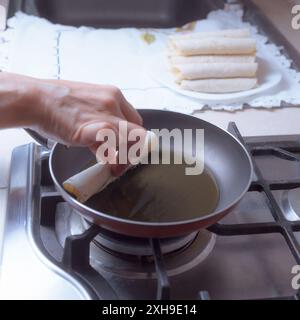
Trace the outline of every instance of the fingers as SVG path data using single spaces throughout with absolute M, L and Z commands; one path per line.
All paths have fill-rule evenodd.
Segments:
M 111 95 L 111 96 L 114 100 L 119 102 L 119 105 L 121 113 L 125 116 L 125 119 L 129 122 L 142 126 L 143 122 L 143 120 L 139 113 L 136 110 L 125 98 L 121 91 L 121 90 L 116 87 L 112 86 L 109 86 L 108 89 Z
M 85 145 L 90 147 L 92 146 L 95 148 L 96 145 L 101 143 L 101 141 L 96 141 L 98 140 L 111 130 L 117 140 L 116 145 L 120 144 L 118 140 L 119 136 L 118 131 L 118 127 L 114 121 L 111 121 L 109 117 L 107 117 L 106 121 L 103 121 L 102 119 L 98 121 L 94 121 L 91 123 L 86 124 L 78 129 L 74 136 L 72 140 L 76 143 L 74 144 Z
M 125 172 L 130 165 L 137 164 L 131 161 L 140 158 L 146 139 L 147 131 L 142 127 L 134 123 L 123 121 L 124 126 L 126 123 L 126 128 L 118 125 L 121 121 L 111 117 L 111 122 L 98 122 L 87 125 L 83 127 L 81 137 L 86 140 L 91 151 L 96 155 L 97 161 L 110 162 L 111 164 L 111 173 L 115 176 L 119 176 Z M 108 139 L 112 140 L 111 144 L 107 142 Z M 104 147 L 103 149 L 99 150 L 100 145 Z M 134 149 L 130 148 L 136 145 Z M 106 141 L 104 137 L 108 137 Z M 109 154 L 104 152 L 105 151 L 109 152 Z M 103 145 L 105 141 L 106 145 Z
M 141 116 L 131 104 L 126 100 L 124 96 L 122 96 L 122 100 L 120 104 L 120 107 L 122 112 L 128 121 L 136 124 L 142 126 L 143 124 L 143 120 Z
M 111 169 L 112 175 L 117 176 L 121 175 L 135 159 L 141 155 L 141 150 L 144 145 L 147 131 L 142 127 L 134 123 L 123 121 L 122 125 L 119 120 L 119 125 L 116 129 L 116 122 L 112 122 L 111 126 L 107 125 L 104 125 L 100 127 L 96 124 L 90 127 L 94 130 L 100 129 L 98 130 L 100 131 L 92 133 L 96 138 L 90 146 L 90 150 L 95 154 L 98 162 L 107 162 L 111 163 Z M 111 133 L 119 135 L 115 140 L 106 129 L 114 128 Z M 103 139 L 105 135 L 109 138 L 107 140 Z M 134 149 L 130 148 L 136 144 Z M 111 144 L 107 141 L 111 139 Z
M 111 174 L 114 176 L 118 177 L 120 176 L 129 168 L 130 164 L 114 164 L 116 165 L 111 165 Z
M 127 139 L 126 143 L 127 143 L 126 147 L 119 145 L 119 151 L 116 155 L 115 164 L 111 164 L 111 173 L 115 176 L 119 176 L 124 173 L 129 166 L 137 164 L 139 157 L 143 154 L 141 154 L 145 144 L 146 134 L 147 136 L 147 131 L 143 128 L 132 123 L 128 123 L 128 130 Z
M 136 124 L 117 117 L 109 116 L 99 117 L 99 121 L 95 120 L 91 123 L 86 124 L 78 129 L 74 135 L 73 140 L 76 144 L 89 146 L 93 151 L 101 144 L 106 136 L 110 136 L 114 135 L 116 144 L 117 147 L 121 144 L 125 144 L 130 145 L 135 142 L 130 141 L 138 135 L 142 136 L 145 134 L 146 130 L 142 127 Z M 102 120 L 105 119 L 105 121 Z M 113 138 L 110 139 L 113 140 Z

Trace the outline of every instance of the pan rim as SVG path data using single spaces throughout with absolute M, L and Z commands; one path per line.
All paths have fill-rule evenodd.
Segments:
M 207 220 L 214 217 L 222 214 L 228 211 L 236 205 L 243 197 L 249 189 L 252 182 L 253 172 L 253 166 L 252 159 L 248 151 L 244 145 L 232 134 L 226 130 L 212 123 L 194 116 L 179 112 L 171 111 L 167 110 L 153 109 L 145 109 L 139 108 L 138 111 L 163 112 L 172 113 L 177 115 L 182 116 L 182 115 L 195 118 L 204 122 L 211 126 L 213 126 L 225 134 L 230 135 L 241 148 L 246 156 L 249 163 L 249 177 L 248 182 L 238 198 L 231 202 L 227 206 L 223 208 L 206 215 L 200 217 L 184 220 L 173 221 L 167 222 L 151 222 L 135 220 L 131 220 L 118 217 L 105 213 L 95 210 L 78 201 L 74 197 L 67 193 L 61 185 L 57 180 L 52 167 L 52 162 L 54 151 L 58 145 L 63 145 L 58 142 L 55 143 L 52 148 L 49 159 L 49 167 L 50 173 L 56 187 L 65 200 L 69 203 L 77 210 L 76 206 L 83 210 L 87 211 L 87 216 L 93 215 L 99 217 L 103 218 L 106 220 L 112 220 L 116 222 L 121 223 L 146 227 L 158 227 L 179 226 L 187 224 L 192 224 Z M 84 215 L 81 211 L 80 213 Z

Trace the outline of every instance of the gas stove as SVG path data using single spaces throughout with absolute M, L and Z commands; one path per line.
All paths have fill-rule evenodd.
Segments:
M 135 238 L 113 233 L 86 221 L 69 206 L 55 190 L 48 168 L 49 151 L 33 143 L 15 148 L 12 158 L 1 267 L 0 298 L 5 299 L 192 299 L 300 299 L 300 291 L 292 288 L 292 279 L 296 276 L 292 272 L 293 267 L 300 264 L 300 136 L 241 137 L 235 123 L 230 123 L 229 130 L 243 142 L 253 158 L 255 171 L 250 189 L 236 208 L 225 218 L 208 229 L 179 237 L 162 239 Z

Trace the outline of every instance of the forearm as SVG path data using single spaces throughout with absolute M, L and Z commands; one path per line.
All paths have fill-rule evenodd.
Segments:
M 19 127 L 34 127 L 40 120 L 42 116 L 42 112 L 40 104 L 38 103 L 39 89 L 34 85 L 34 81 L 30 78 L 7 73 L 0 73 L 0 128 Z

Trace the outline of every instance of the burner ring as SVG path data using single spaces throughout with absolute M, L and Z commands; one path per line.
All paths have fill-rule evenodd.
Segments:
M 115 255 L 111 253 L 93 245 L 91 249 L 91 263 L 94 268 L 100 272 L 104 272 L 111 275 L 115 275 L 130 279 L 155 279 L 156 277 L 155 264 L 152 256 L 127 256 L 125 260 L 122 254 Z M 191 242 L 182 248 L 164 255 L 164 260 L 166 271 L 169 277 L 181 274 L 193 268 L 198 265 L 206 259 L 212 251 L 216 242 L 216 235 L 204 229 L 199 231 Z
M 96 236 L 93 242 L 98 246 L 104 247 L 114 252 L 118 252 L 124 254 L 138 256 L 152 256 L 153 252 L 148 238 L 139 238 L 124 236 L 120 234 L 115 235 L 104 229 L 100 234 Z M 185 246 L 190 242 L 196 237 L 197 232 L 180 237 L 172 238 L 160 239 L 161 248 L 163 255 L 177 250 Z

